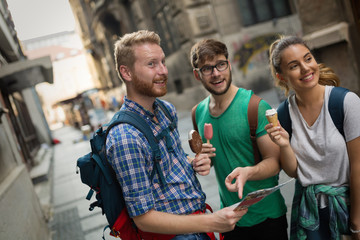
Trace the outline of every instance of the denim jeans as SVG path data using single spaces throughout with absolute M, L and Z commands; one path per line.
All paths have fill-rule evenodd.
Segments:
M 210 240 L 209 236 L 204 233 L 195 233 L 193 234 L 188 234 L 178 235 L 175 237 L 171 239 L 173 240 Z

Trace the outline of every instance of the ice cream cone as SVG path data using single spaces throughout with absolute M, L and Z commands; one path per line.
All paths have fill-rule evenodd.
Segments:
M 278 115 L 276 110 L 274 109 L 270 109 L 266 111 L 266 117 L 269 123 L 272 123 L 274 127 L 277 126 L 278 126 Z

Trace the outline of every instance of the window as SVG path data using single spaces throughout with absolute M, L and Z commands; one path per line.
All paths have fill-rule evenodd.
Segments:
M 243 24 L 244 26 L 248 26 L 267 21 L 277 18 L 283 17 L 291 14 L 291 12 L 288 0 L 238 0 L 239 5 Z
M 149 5 L 151 8 L 153 18 L 155 23 L 156 29 L 161 39 L 161 45 L 165 53 L 165 55 L 169 55 L 173 52 L 177 50 L 179 47 L 179 42 L 176 40 L 180 37 L 178 37 L 176 32 L 171 14 L 171 9 L 166 3 L 166 1 L 161 1 L 156 4 L 151 4 L 151 1 L 149 1 Z

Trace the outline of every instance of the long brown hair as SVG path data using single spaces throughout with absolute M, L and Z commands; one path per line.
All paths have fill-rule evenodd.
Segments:
M 306 43 L 300 38 L 296 36 L 279 36 L 281 37 L 272 43 L 269 49 L 269 56 L 270 68 L 272 76 L 275 82 L 275 85 L 281 87 L 285 92 L 286 97 L 290 90 L 289 86 L 284 82 L 279 80 L 276 76 L 277 73 L 282 73 L 281 66 L 280 68 L 282 58 L 281 60 L 283 50 L 284 50 L 290 46 L 298 44 L 305 46 L 310 52 L 310 49 Z M 331 68 L 322 63 L 318 64 L 319 68 L 320 77 L 319 78 L 319 84 L 324 85 L 340 86 L 340 81 L 338 77 Z

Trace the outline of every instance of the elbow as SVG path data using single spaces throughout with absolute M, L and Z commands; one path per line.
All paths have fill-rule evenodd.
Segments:
M 279 174 L 282 169 L 279 163 L 278 163 L 274 169 L 273 171 L 274 175 Z
M 133 220 L 137 228 L 144 232 L 154 232 L 154 227 L 153 223 L 154 223 L 152 216 L 152 212 L 150 209 L 150 211 L 144 214 L 137 216 L 133 217 Z
M 149 228 L 146 223 L 145 224 L 143 220 L 142 222 L 142 219 L 137 218 L 139 217 L 134 217 L 133 219 L 134 223 L 138 229 L 139 229 L 144 232 L 149 232 Z
M 283 169 L 286 174 L 290 177 L 293 178 L 297 178 L 297 174 L 296 171 L 292 171 L 285 169 Z
M 294 172 L 289 174 L 288 175 L 288 176 L 293 178 L 297 178 L 297 176 L 296 172 Z

